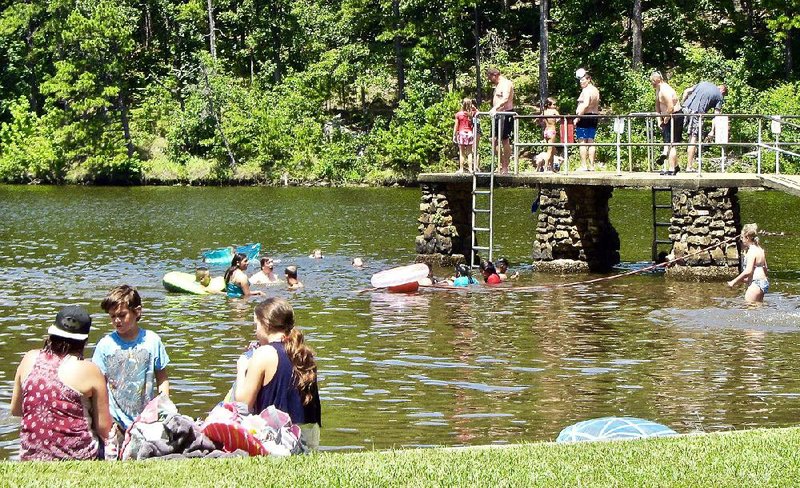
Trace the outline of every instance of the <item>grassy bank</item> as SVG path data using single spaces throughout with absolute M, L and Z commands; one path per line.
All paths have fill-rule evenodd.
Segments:
M 622 442 L 561 445 L 540 443 L 503 448 L 429 449 L 352 453 L 329 453 L 285 459 L 262 458 L 204 461 L 200 460 L 164 462 L 158 461 L 113 463 L 72 462 L 66 463 L 0 463 L 0 484 L 7 486 L 198 486 L 499 486 L 793 486 L 800 480 L 800 428 L 749 431 Z

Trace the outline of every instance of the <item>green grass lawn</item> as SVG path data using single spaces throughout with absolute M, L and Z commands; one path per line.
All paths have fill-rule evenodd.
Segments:
M 426 449 L 348 453 L 327 453 L 289 458 L 256 458 L 221 460 L 155 461 L 107 463 L 103 462 L 0 463 L 0 486 L 147 486 L 158 487 L 181 486 L 355 486 L 372 487 L 395 486 L 456 486 L 473 488 L 480 486 L 693 486 L 792 486 L 800 484 L 800 428 L 747 431 L 620 442 L 582 443 L 568 445 L 547 443 L 520 445 L 498 448 Z

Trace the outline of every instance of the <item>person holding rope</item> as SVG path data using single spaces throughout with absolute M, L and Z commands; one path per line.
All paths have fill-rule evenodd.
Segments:
M 741 233 L 741 240 L 747 251 L 745 258 L 745 266 L 742 272 L 735 278 L 727 283 L 729 287 L 733 287 L 740 282 L 747 282 L 748 284 L 745 296 L 746 302 L 763 302 L 764 295 L 769 289 L 769 282 L 767 276 L 767 264 L 764 250 L 759 243 L 757 224 L 753 223 L 744 226 Z

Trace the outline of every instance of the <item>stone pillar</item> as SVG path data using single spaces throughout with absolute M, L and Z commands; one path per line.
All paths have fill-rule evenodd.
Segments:
M 620 261 L 619 251 L 620 245 L 619 236 L 609 220 L 609 211 L 608 202 L 612 195 L 613 188 L 607 186 L 568 186 L 564 187 L 542 187 L 540 191 L 540 200 L 537 233 L 533 246 L 534 268 L 538 271 L 569 272 L 607 271 Z
M 739 255 L 738 240 L 723 244 L 727 239 L 734 239 L 739 236 L 741 229 L 737 188 L 703 188 L 695 190 L 676 190 L 673 195 L 672 205 L 673 215 L 670 222 L 669 237 L 673 242 L 672 255 L 676 258 L 687 256 L 679 266 L 670 267 L 667 271 L 667 276 L 695 278 L 729 278 L 739 273 Z M 716 244 L 722 244 L 703 252 L 695 253 Z
M 418 230 L 419 234 L 416 239 L 417 262 L 424 262 L 446 266 L 465 261 L 465 256 L 469 256 L 471 251 L 471 179 L 468 183 L 425 183 L 421 185 L 422 192 Z

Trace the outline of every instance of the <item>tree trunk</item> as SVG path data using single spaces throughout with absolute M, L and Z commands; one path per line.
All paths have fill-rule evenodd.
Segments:
M 206 87 L 207 100 L 209 104 L 209 107 L 214 118 L 215 124 L 228 154 L 231 167 L 235 167 L 237 165 L 237 161 L 229 144 L 221 123 L 221 116 L 216 106 L 214 99 L 214 92 L 210 82 L 207 70 L 205 65 L 201 63 L 200 66 L 203 74 Z
M 548 28 L 549 0 L 540 0 L 540 49 L 539 72 L 540 104 L 540 109 L 544 112 L 545 101 L 549 95 L 548 76 L 549 35 Z
M 397 88 L 396 97 L 398 102 L 404 98 L 405 84 L 405 72 L 403 55 L 402 50 L 402 45 L 400 36 L 396 31 L 394 38 L 395 63 L 397 80 Z M 392 0 L 392 14 L 394 18 L 394 22 L 395 30 L 398 31 L 402 26 L 402 22 L 400 17 L 399 0 Z
M 118 101 L 120 112 L 124 139 L 127 150 L 127 154 L 129 158 L 133 158 L 135 151 L 130 132 L 128 109 L 122 90 L 121 90 L 118 96 Z
M 39 100 L 40 96 L 38 78 L 36 75 L 35 63 L 31 54 L 34 48 L 34 43 L 33 38 L 37 28 L 29 24 L 25 39 L 27 50 L 25 58 L 25 64 L 27 68 L 26 73 L 29 85 L 29 97 L 30 109 L 39 116 L 43 115 L 42 105 Z
M 475 65 L 476 87 L 476 100 L 478 107 L 482 102 L 482 92 L 480 60 L 480 33 L 479 14 L 478 5 L 476 1 L 474 13 L 475 13 L 474 31 L 475 49 Z
M 787 34 L 786 32 L 785 47 L 786 61 L 785 66 L 786 78 L 787 80 L 791 79 L 794 70 L 793 63 L 792 49 L 793 39 L 793 35 L 794 29 L 788 29 Z
M 216 50 L 215 25 L 213 13 L 213 9 L 212 0 L 207 0 L 208 15 L 209 21 L 209 38 L 210 52 L 213 59 L 216 60 Z
M 643 26 L 642 19 L 642 0 L 634 0 L 632 19 L 632 46 L 633 50 L 632 57 L 632 67 L 636 70 L 641 69 L 642 65 L 642 30 Z
M 145 3 L 144 22 L 144 45 L 145 49 L 149 49 L 151 39 L 152 35 L 152 18 L 149 5 Z

